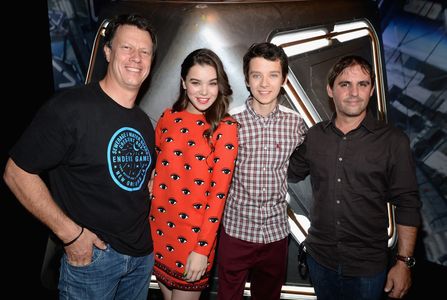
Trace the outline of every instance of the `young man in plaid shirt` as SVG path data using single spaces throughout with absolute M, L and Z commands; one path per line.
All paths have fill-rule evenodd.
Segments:
M 304 122 L 298 113 L 278 104 L 278 98 L 282 86 L 287 82 L 288 60 L 282 48 L 267 42 L 252 45 L 243 58 L 243 66 L 246 83 L 251 95 L 243 106 L 237 107 L 230 112 L 239 124 L 239 151 L 232 183 L 226 204 L 218 251 L 218 298 L 222 300 L 231 299 L 242 299 L 245 284 L 248 278 L 251 284 L 251 299 L 279 299 L 282 285 L 286 275 L 289 227 L 288 222 L 286 197 L 287 189 L 286 175 L 290 157 L 294 150 L 302 143 L 306 129 Z

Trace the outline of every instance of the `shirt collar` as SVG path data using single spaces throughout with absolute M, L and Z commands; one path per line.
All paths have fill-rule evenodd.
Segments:
M 256 120 L 260 119 L 264 119 L 266 120 L 271 119 L 275 118 L 273 119 L 279 118 L 279 113 L 280 111 L 278 102 L 277 104 L 273 111 L 268 114 L 268 115 L 264 117 L 261 115 L 255 112 L 255 111 L 252 106 L 252 104 L 254 100 L 252 96 L 249 96 L 247 100 L 246 101 L 246 105 L 249 112 Z
M 378 124 L 378 120 L 375 118 L 370 110 L 367 110 L 367 113 L 363 121 L 362 120 L 361 126 L 365 127 L 366 129 L 372 133 L 373 133 L 379 128 Z
M 373 133 L 378 129 L 383 126 L 381 126 L 381 122 L 376 119 L 373 115 L 372 112 L 368 109 L 365 117 L 360 124 L 359 127 L 363 127 L 370 132 Z M 327 122 L 323 125 L 325 129 L 326 128 L 330 126 L 332 126 L 336 129 L 335 123 L 336 113 L 334 112 L 331 117 L 331 119 L 326 121 Z

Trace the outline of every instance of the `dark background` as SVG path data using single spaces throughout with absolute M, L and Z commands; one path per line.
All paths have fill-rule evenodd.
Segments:
M 3 77 L 8 79 L 2 81 L 2 97 L 1 119 L 3 132 L 0 144 L 1 153 L 0 162 L 0 169 L 2 175 L 7 158 L 7 152 L 31 121 L 36 111 L 53 92 L 53 87 L 50 40 L 48 29 L 48 15 L 47 2 L 43 0 L 29 1 L 11 1 L 7 3 L 8 10 L 3 8 L 1 32 L 2 46 L 2 67 Z M 48 234 L 46 227 L 25 210 L 5 185 L 3 180 L 0 180 L 0 187 L 1 237 L 2 279 L 0 292 L 3 299 L 56 299 L 56 294 L 43 288 L 40 283 L 40 270 Z M 14 18 L 13 22 L 6 19 Z

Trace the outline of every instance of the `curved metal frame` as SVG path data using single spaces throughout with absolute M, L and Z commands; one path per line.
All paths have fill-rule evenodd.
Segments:
M 92 76 L 95 63 L 97 55 L 97 53 L 100 43 L 100 39 L 105 36 L 105 31 L 109 23 L 109 20 L 105 19 L 101 24 L 95 36 L 93 43 L 92 52 L 91 51 L 90 59 L 86 76 L 85 83 L 86 84 L 90 83 Z

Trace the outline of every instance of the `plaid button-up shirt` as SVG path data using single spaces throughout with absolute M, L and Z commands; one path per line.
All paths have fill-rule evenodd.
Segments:
M 253 99 L 249 98 L 244 105 L 235 108 L 229 112 L 240 125 L 238 134 L 239 150 L 232 182 L 224 213 L 223 225 L 226 233 L 231 236 L 245 241 L 257 243 L 269 243 L 283 239 L 289 234 L 286 197 L 287 189 L 287 171 L 291 154 L 303 141 L 306 130 L 303 120 L 298 113 L 281 105 L 277 106 L 266 118 L 259 115 L 252 108 Z

